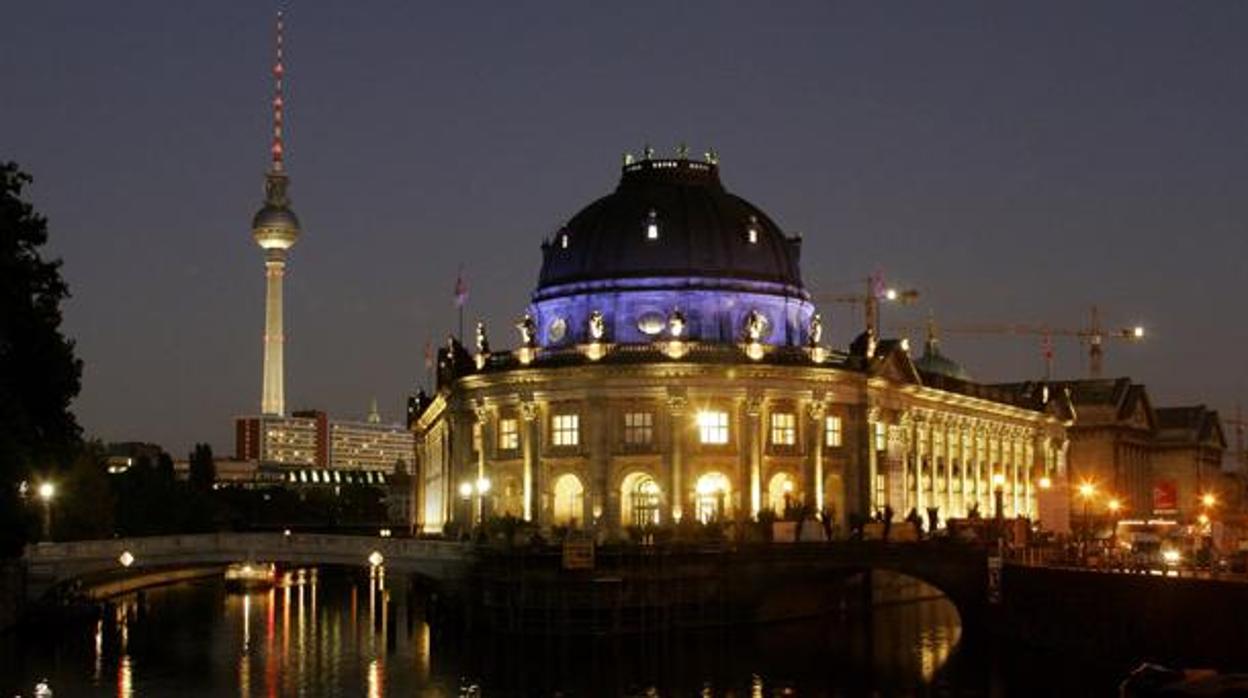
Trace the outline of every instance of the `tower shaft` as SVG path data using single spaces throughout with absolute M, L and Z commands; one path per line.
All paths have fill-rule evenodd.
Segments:
M 265 414 L 284 415 L 284 331 L 283 308 L 283 283 L 285 271 L 285 250 L 267 250 L 266 261 L 266 292 L 264 345 L 261 411 Z

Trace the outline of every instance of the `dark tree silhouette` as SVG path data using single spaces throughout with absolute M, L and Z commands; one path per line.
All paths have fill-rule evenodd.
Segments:
M 211 490 L 216 478 L 215 463 L 210 444 L 204 443 L 197 443 L 189 457 L 189 470 L 188 477 L 192 490 L 203 491 Z
M 62 335 L 60 303 L 70 294 L 59 272 L 60 260 L 45 261 L 39 251 L 48 239 L 47 223 L 22 196 L 24 187 L 33 180 L 13 163 L 0 163 L 0 556 L 18 553 L 29 529 L 25 525 L 29 507 L 23 505 L 19 493 L 19 483 L 64 467 L 71 461 L 79 446 L 80 429 L 68 406 L 80 389 L 81 362 L 75 358 L 73 343 Z

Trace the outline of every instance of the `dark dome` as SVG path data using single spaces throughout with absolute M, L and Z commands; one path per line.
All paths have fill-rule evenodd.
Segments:
M 722 188 L 716 164 L 685 160 L 646 160 L 625 165 L 617 190 L 582 209 L 553 238 L 545 242 L 537 295 L 542 296 L 543 289 L 581 282 L 636 279 L 683 278 L 753 281 L 783 286 L 782 293 L 805 297 L 799 270 L 800 238 L 786 236 L 765 212 Z

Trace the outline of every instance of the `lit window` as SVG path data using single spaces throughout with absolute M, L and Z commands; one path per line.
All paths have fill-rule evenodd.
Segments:
M 792 446 L 796 444 L 796 419 L 794 414 L 790 413 L 773 413 L 771 416 L 771 441 L 773 445 L 782 446 Z
M 567 233 L 560 235 L 561 242 L 561 246 L 563 249 L 567 249 L 569 244 L 569 239 Z
M 646 445 L 652 443 L 653 435 L 653 415 L 649 412 L 632 412 L 624 414 L 624 440 L 627 445 Z
M 699 429 L 700 442 L 704 444 L 728 444 L 728 413 L 721 411 L 700 411 L 697 416 L 697 422 Z
M 758 236 L 757 229 L 751 227 L 748 231 L 748 240 L 750 244 L 756 244 L 758 240 Z
M 516 418 L 504 418 L 499 420 L 498 448 L 501 450 L 514 450 L 519 447 L 518 422 Z
M 886 425 L 881 422 L 875 422 L 875 449 L 878 451 L 886 450 L 887 446 L 887 434 Z
M 570 447 L 579 445 L 579 415 L 573 414 L 565 414 L 553 416 L 553 445 L 557 447 Z
M 751 215 L 749 221 L 747 232 L 747 239 L 750 244 L 757 244 L 758 240 L 757 220 L 756 216 Z
M 657 222 L 657 213 L 652 209 L 649 213 L 647 220 L 646 231 L 646 238 L 650 240 L 657 240 L 659 236 L 659 230 Z
M 827 416 L 825 419 L 825 437 L 826 445 L 830 447 L 839 447 L 843 445 L 843 433 L 842 420 L 840 416 Z

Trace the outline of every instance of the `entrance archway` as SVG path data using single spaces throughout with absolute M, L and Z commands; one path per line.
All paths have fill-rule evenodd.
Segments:
M 706 523 L 726 518 L 729 513 L 728 509 L 730 490 L 730 481 L 724 474 L 717 472 L 711 472 L 703 475 L 698 479 L 695 487 L 696 497 L 696 504 L 695 515 L 698 521 Z
M 621 486 L 621 521 L 627 526 L 636 526 L 641 527 L 659 524 L 661 519 L 661 508 L 662 492 L 657 482 L 648 474 L 640 472 L 634 472 L 625 477 Z
M 579 478 L 573 474 L 569 473 L 561 476 L 555 481 L 554 490 L 553 522 L 557 525 L 575 526 L 582 520 L 584 513 L 584 489 Z
M 775 514 L 782 517 L 790 506 L 796 503 L 796 483 L 790 474 L 781 471 L 770 478 L 768 486 L 768 505 Z

